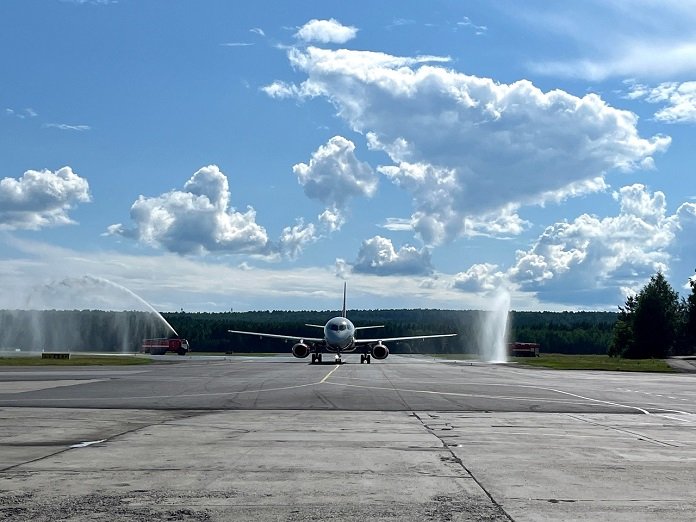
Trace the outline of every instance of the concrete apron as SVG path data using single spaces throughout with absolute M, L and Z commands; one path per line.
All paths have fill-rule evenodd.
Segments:
M 14 521 L 45 520 L 429 520 L 689 520 L 696 510 L 692 487 L 696 480 L 696 431 L 693 416 L 671 415 L 448 412 L 250 411 L 198 412 L 1 408 L 0 453 L 0 516 Z

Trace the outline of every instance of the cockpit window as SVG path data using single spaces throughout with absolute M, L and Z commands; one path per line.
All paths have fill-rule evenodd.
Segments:
M 335 324 L 331 324 L 330 327 L 331 330 L 333 331 L 337 331 L 339 330 L 339 326 Z
M 346 329 L 347 327 L 347 325 L 345 324 L 341 324 L 339 328 L 342 331 Z

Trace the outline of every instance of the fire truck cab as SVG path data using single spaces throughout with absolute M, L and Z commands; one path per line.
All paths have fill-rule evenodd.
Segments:
M 174 352 L 180 355 L 186 355 L 190 350 L 189 344 L 186 339 L 174 338 L 157 338 L 155 339 L 144 339 L 141 346 L 141 353 L 145 353 L 155 355 L 163 355 L 169 352 Z

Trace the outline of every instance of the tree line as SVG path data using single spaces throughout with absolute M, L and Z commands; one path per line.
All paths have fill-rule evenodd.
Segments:
M 158 314 L 138 311 L 64 310 L 0 310 L 0 350 L 136 352 L 145 338 L 174 336 L 167 323 L 182 337 L 188 339 L 194 352 L 289 352 L 292 343 L 272 339 L 230 334 L 229 329 L 312 337 L 322 337 L 322 331 L 304 324 L 324 324 L 336 311 L 318 311 L 178 312 Z M 671 355 L 687 355 L 696 353 L 696 277 L 690 281 L 691 294 L 682 299 L 659 271 L 636 295 L 629 296 L 617 312 L 527 312 L 513 311 L 508 314 L 508 337 L 510 341 L 540 343 L 542 353 L 601 354 L 630 358 L 661 358 Z M 490 317 L 489 312 L 469 310 L 396 309 L 392 310 L 352 310 L 347 313 L 356 326 L 384 325 L 384 328 L 359 332 L 365 336 L 378 337 L 414 336 L 441 333 L 457 333 L 458 337 L 389 343 L 392 353 L 479 353 L 480 347 L 479 335 L 482 323 Z
M 117 312 L 93 310 L 48 310 L 44 311 L 0 310 L 0 349 L 63 351 L 132 352 L 139 350 L 143 338 L 168 337 L 174 335 L 160 317 L 150 312 L 132 311 Z M 209 313 L 180 311 L 161 314 L 181 337 L 188 339 L 194 352 L 289 352 L 293 342 L 230 334 L 229 329 L 312 337 L 322 337 L 322 331 L 304 324 L 324 324 L 337 311 L 265 311 Z M 397 309 L 393 310 L 353 310 L 348 312 L 349 318 L 358 326 L 384 325 L 384 328 L 361 331 L 362 336 L 379 337 L 415 336 L 442 333 L 457 333 L 457 337 L 388 343 L 392 353 L 478 353 L 480 348 L 479 336 L 482 322 L 490 318 L 489 312 L 470 310 Z M 540 343 L 542 352 L 559 353 L 605 354 L 609 348 L 618 314 L 611 312 L 514 312 L 509 313 L 508 334 L 510 341 Z
M 689 281 L 691 292 L 687 298 L 680 297 L 667 281 L 662 273 L 658 272 L 637 294 L 628 296 L 623 306 L 618 307 L 620 311 L 613 331 L 612 340 L 608 351 L 609 355 L 627 358 L 663 358 L 672 355 L 690 355 L 696 353 L 696 277 Z

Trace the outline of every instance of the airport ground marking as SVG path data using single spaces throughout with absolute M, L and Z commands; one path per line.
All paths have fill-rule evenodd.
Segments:
M 138 396 L 120 396 L 104 397 L 91 397 L 90 400 L 96 400 L 133 399 L 163 399 L 199 397 L 225 396 L 252 393 L 258 393 L 274 391 L 282 391 L 318 385 L 320 383 L 307 383 L 305 384 L 283 387 L 261 389 L 221 392 L 190 394 L 160 395 Z M 38 398 L 16 399 L 0 399 L 0 403 L 17 402 L 46 402 L 59 401 L 63 402 L 74 401 L 84 401 L 83 397 L 71 397 L 67 398 Z
M 135 399 L 173 398 L 185 398 L 196 397 L 221 396 L 278 391 L 283 391 L 305 387 L 313 386 L 324 383 L 340 366 L 338 365 L 328 373 L 322 380 L 318 382 L 282 387 L 248 390 L 191 394 L 161 395 L 137 396 L 99 397 L 92 397 L 91 400 Z M 1 402 L 30 402 L 34 401 L 41 402 L 62 401 L 60 402 L 79 401 L 84 399 L 72 397 L 70 398 L 45 398 L 23 399 L 0 399 Z
M 333 382 L 329 384 L 358 387 L 419 393 L 461 396 L 480 398 L 488 398 L 506 400 L 519 400 L 523 401 L 536 400 L 548 402 L 569 402 L 561 400 L 548 398 L 490 396 L 491 395 L 470 394 L 453 392 L 440 392 L 432 390 L 419 390 L 381 387 L 353 385 L 345 383 L 335 383 Z M 486 386 L 501 386 L 527 388 L 549 391 L 556 393 L 567 395 L 588 401 L 595 402 L 622 408 L 637 410 L 643 414 L 650 415 L 649 411 L 643 408 L 637 407 L 615 402 L 591 398 L 576 394 L 552 388 L 538 386 L 495 383 L 477 383 L 477 385 Z
M 619 403 L 586 397 L 568 392 L 551 388 L 539 387 L 539 389 L 542 389 L 556 392 L 557 393 L 564 394 L 572 396 L 586 400 L 620 407 L 637 410 L 646 415 L 650 415 L 650 412 L 642 408 L 636 406 L 632 406 Z
M 586 402 L 581 402 L 564 399 L 559 399 L 539 397 L 513 397 L 477 394 L 453 392 L 446 392 L 430 390 L 420 390 L 389 387 L 367 386 L 333 382 L 329 382 L 325 384 L 330 384 L 335 386 L 339 386 L 388 391 L 438 395 L 465 397 L 476 398 L 505 400 L 516 401 L 530 401 L 554 403 L 582 405 L 586 405 Z M 625 408 L 631 408 L 627 406 Z
M 637 437 L 643 440 L 657 445 L 677 448 L 679 445 L 664 441 L 659 440 L 639 432 L 606 424 L 578 416 L 574 414 L 565 414 L 569 417 L 574 419 L 594 426 L 598 426 L 613 430 L 622 433 Z
M 336 365 L 336 367 L 329 372 L 319 383 L 320 384 L 324 383 L 340 366 L 341 365 Z

